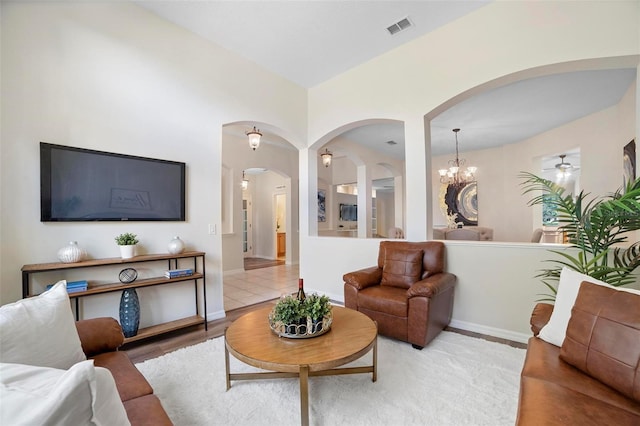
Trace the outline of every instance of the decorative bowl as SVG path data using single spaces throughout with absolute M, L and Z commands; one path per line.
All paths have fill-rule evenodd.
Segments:
M 272 310 L 269 315 L 269 324 L 272 331 L 281 337 L 300 339 L 312 338 L 324 334 L 329 331 L 332 323 L 332 311 L 323 317 L 321 321 L 313 321 L 312 317 L 307 317 L 298 324 L 285 324 L 280 321 L 276 321 L 273 319 L 274 313 Z

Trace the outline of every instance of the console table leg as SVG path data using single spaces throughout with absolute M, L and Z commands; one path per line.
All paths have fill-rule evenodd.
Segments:
M 301 426 L 309 426 L 309 414 L 308 391 L 308 382 L 309 368 L 306 364 L 302 366 L 300 366 L 299 378 L 300 384 L 300 396 L 301 418 Z

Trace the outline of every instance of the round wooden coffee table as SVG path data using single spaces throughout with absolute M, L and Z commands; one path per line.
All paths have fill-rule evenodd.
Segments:
M 308 377 L 347 374 L 372 373 L 372 382 L 377 380 L 377 326 L 368 316 L 354 310 L 333 306 L 333 321 L 330 331 L 320 336 L 307 339 L 291 339 L 277 336 L 271 329 L 268 321 L 269 307 L 250 312 L 233 322 L 225 332 L 225 361 L 227 390 L 231 389 L 231 380 L 249 380 L 299 377 L 300 391 L 301 425 L 309 425 L 308 384 Z M 243 373 L 231 373 L 229 365 L 229 353 L 239 360 L 247 364 L 271 372 Z M 335 368 L 355 360 L 368 353 L 373 348 L 372 366 Z

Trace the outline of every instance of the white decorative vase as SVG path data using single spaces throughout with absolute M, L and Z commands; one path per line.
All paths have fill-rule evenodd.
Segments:
M 179 254 L 183 252 L 185 248 L 185 245 L 183 241 L 177 236 L 175 236 L 169 243 L 168 248 L 168 252 L 171 254 Z
M 134 257 L 135 245 L 120 245 L 119 248 L 120 248 L 121 258 L 126 259 L 128 259 Z
M 85 252 L 78 246 L 76 241 L 71 241 L 68 245 L 60 249 L 57 254 L 59 260 L 64 263 L 73 263 L 81 261 L 85 256 Z

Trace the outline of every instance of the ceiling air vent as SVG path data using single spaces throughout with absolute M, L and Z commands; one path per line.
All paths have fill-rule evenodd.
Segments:
M 399 21 L 388 27 L 387 26 L 387 30 L 390 34 L 391 35 L 395 35 L 395 34 L 412 26 L 413 25 L 410 20 L 407 17 Z

